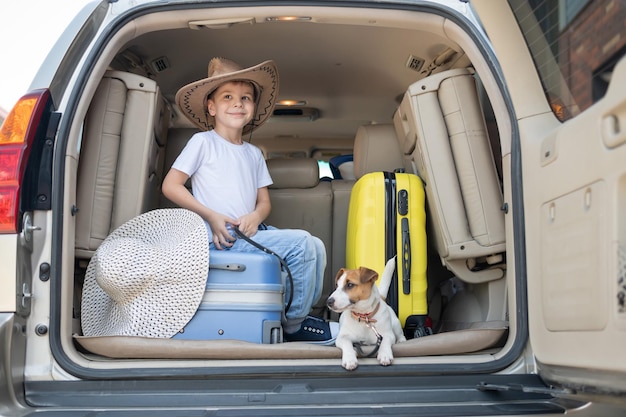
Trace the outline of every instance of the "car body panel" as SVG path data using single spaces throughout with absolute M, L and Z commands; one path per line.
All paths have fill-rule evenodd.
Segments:
M 551 381 L 592 393 L 614 395 L 625 390 L 623 374 L 626 369 L 621 347 L 626 343 L 625 315 L 619 305 L 618 284 L 624 280 L 623 265 L 625 236 L 623 224 L 626 147 L 606 145 L 620 133 L 603 129 L 609 122 L 623 119 L 626 100 L 623 87 L 626 82 L 626 60 L 622 58 L 615 68 L 607 93 L 601 100 L 572 119 L 562 123 L 556 119 L 545 96 L 531 57 L 511 11 L 505 2 L 474 1 L 474 5 L 498 54 L 518 119 L 523 174 L 525 231 L 527 251 L 530 344 L 540 365 L 539 372 Z
M 3 267 L 0 273 L 0 311 L 5 312 L 15 312 L 17 309 L 17 286 L 15 278 L 17 274 L 16 256 L 17 250 L 17 245 L 18 235 L 2 235 L 0 238 L 0 244 L 2 256 L 2 263 Z

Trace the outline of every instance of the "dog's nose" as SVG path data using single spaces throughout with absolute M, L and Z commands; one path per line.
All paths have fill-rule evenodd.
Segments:
M 328 307 L 332 307 L 333 306 L 335 301 L 333 297 L 329 297 L 327 301 L 327 305 Z

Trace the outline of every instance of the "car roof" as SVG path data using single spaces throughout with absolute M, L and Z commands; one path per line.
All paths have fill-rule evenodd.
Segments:
M 302 101 L 305 105 L 274 117 L 254 134 L 260 138 L 302 137 L 309 138 L 352 138 L 360 125 L 374 123 L 388 123 L 408 86 L 434 71 L 467 66 L 469 61 L 459 45 L 449 39 L 444 29 L 445 18 L 432 11 L 444 10 L 440 7 L 424 13 L 411 14 L 399 4 L 393 7 L 371 2 L 372 8 L 364 8 L 365 2 L 355 7 L 340 7 L 324 2 L 321 7 L 309 6 L 265 6 L 259 1 L 254 7 L 218 7 L 169 13 L 164 12 L 135 20 L 140 35 L 129 40 L 119 52 L 111 64 L 112 69 L 143 73 L 155 79 L 166 99 L 173 104 L 176 91 L 185 84 L 207 77 L 207 61 L 216 56 L 229 58 L 247 68 L 270 58 L 276 62 L 280 76 L 280 100 Z M 174 105 L 172 122 L 173 127 L 193 127 Z M 456 2 L 443 2 L 451 13 L 468 12 L 467 4 Z M 298 17 L 287 21 L 280 21 L 281 16 Z M 146 5 L 154 2 L 143 2 L 143 11 L 149 11 Z M 112 7 L 119 8 L 125 7 L 116 3 Z M 148 20 L 156 30 L 152 32 Z M 436 62 L 445 62 L 439 68 Z

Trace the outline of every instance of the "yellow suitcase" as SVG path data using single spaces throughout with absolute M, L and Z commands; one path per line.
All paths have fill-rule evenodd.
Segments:
M 352 190 L 348 215 L 346 253 L 346 264 L 348 268 L 367 267 L 376 271 L 381 275 L 388 260 L 397 255 L 395 272 L 386 302 L 396 311 L 408 338 L 430 334 L 426 324 L 427 312 L 427 280 L 426 276 L 427 256 L 425 221 L 425 200 L 423 183 L 417 175 L 405 173 L 374 172 L 365 175 L 356 182 Z

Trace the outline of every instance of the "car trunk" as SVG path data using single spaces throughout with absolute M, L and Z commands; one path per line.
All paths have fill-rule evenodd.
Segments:
M 213 56 L 224 56 L 247 65 L 270 58 L 276 60 L 281 76 L 281 99 L 306 98 L 305 110 L 279 112 L 247 140 L 260 147 L 268 159 L 311 159 L 327 162 L 335 155 L 357 153 L 355 137 L 360 126 L 387 125 L 401 159 L 400 166 L 386 167 L 419 175 L 426 187 L 427 291 L 428 312 L 434 333 L 394 345 L 395 363 L 389 367 L 380 367 L 373 358 L 363 358 L 358 372 L 411 374 L 497 371 L 510 366 L 526 343 L 524 277 L 516 265 L 513 219 L 516 207 L 510 196 L 516 180 L 511 173 L 511 123 L 505 94 L 490 51 L 477 40 L 478 31 L 454 11 L 440 7 L 378 6 L 357 8 L 334 6 L 251 6 L 229 7 L 216 3 L 199 7 L 170 5 L 152 9 L 139 7 L 125 15 L 106 35 L 98 53 L 90 55 L 81 74 L 82 94 L 68 97 L 76 112 L 63 120 L 57 149 L 64 149 L 65 158 L 54 167 L 62 168 L 66 184 L 59 191 L 55 214 L 56 240 L 63 245 L 53 256 L 59 264 L 52 284 L 51 310 L 59 325 L 52 327 L 50 337 L 56 361 L 71 374 L 95 379 L 104 375 L 167 376 L 254 374 L 277 375 L 294 372 L 342 373 L 339 348 L 297 343 L 260 344 L 231 340 L 183 340 L 122 336 L 83 336 L 80 324 L 82 286 L 87 266 L 106 236 L 126 221 L 149 210 L 173 207 L 160 192 L 161 181 L 194 129 L 174 104 L 178 87 L 206 76 L 206 62 Z M 286 213 L 269 218 L 275 226 L 302 228 L 324 239 L 328 257 L 323 295 L 314 312 L 333 321 L 338 318 L 323 305 L 332 290 L 337 269 L 346 265 L 345 252 L 349 195 L 356 179 L 334 179 L 300 190 L 288 190 L 290 198 L 280 198 L 280 188 L 271 191 L 275 213 Z M 301 204 L 310 195 L 317 196 L 312 203 Z M 469 82 L 469 92 L 456 81 Z M 450 105 L 450 95 L 461 97 Z M 280 16 L 300 16 L 285 21 Z

